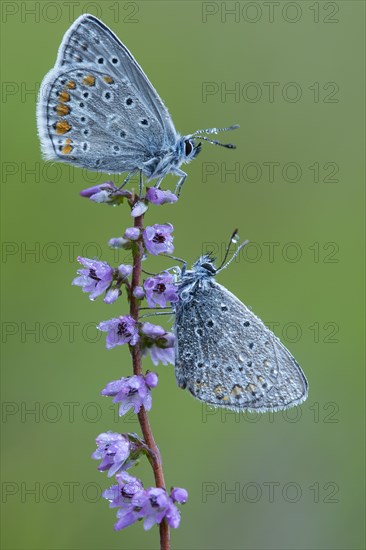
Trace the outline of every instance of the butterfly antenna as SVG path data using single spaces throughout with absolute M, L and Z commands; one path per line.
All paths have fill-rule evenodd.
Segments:
M 200 136 L 199 139 L 202 140 L 206 141 L 212 144 L 220 146 L 226 148 L 232 149 L 236 149 L 236 145 L 232 144 L 224 144 L 220 142 L 217 140 L 212 140 L 206 137 L 202 136 Z
M 223 265 L 224 265 L 227 260 L 230 251 L 230 247 L 231 243 L 236 242 L 238 242 L 236 240 L 238 237 L 238 229 L 235 229 L 232 234 L 227 245 L 224 258 L 221 264 L 217 269 L 217 271 L 221 270 Z
M 241 126 L 238 125 L 233 125 L 228 127 L 222 128 L 214 128 L 202 129 L 195 131 L 192 135 L 192 137 L 196 135 L 204 133 L 205 134 L 217 134 L 223 131 L 227 131 L 237 129 Z
M 211 128 L 198 130 L 192 134 L 192 137 L 195 137 L 200 136 L 199 139 L 206 141 L 212 144 L 232 149 L 236 149 L 236 146 L 232 144 L 224 144 L 220 142 L 217 140 L 212 140 L 206 137 L 201 135 L 202 134 L 217 134 L 223 131 L 227 131 L 232 130 L 239 128 L 239 125 L 233 125 L 228 127 L 222 128 Z
M 217 270 L 216 273 L 225 269 L 226 269 L 237 256 L 242 249 L 249 243 L 249 240 L 245 240 L 237 249 L 233 255 L 227 263 L 225 263 L 229 253 L 229 249 L 231 242 L 235 242 L 235 238 L 237 237 L 238 230 L 234 230 L 233 234 L 227 247 L 225 256 L 223 261 L 221 265 Z
M 182 259 L 169 254 L 161 254 L 159 255 L 164 256 L 177 261 L 183 264 L 183 265 L 187 265 L 187 263 L 186 261 Z

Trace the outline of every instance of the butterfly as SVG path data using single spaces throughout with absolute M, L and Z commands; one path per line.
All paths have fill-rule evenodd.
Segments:
M 234 125 L 227 128 L 211 128 L 183 136 L 177 132 L 167 109 L 145 74 L 130 52 L 107 26 L 94 16 L 85 14 L 79 17 L 65 34 L 59 49 L 55 66 L 45 77 L 41 85 L 37 108 L 37 122 L 43 156 L 48 160 L 65 162 L 91 170 L 112 173 L 128 173 L 121 188 L 136 174 L 140 173 L 140 188 L 143 175 L 149 180 L 156 180 L 156 188 L 160 185 L 164 177 L 170 173 L 179 177 L 176 191 L 178 195 L 187 176 L 180 166 L 193 160 L 201 150 L 202 140 L 229 148 L 236 148 L 231 144 L 222 144 L 201 134 L 216 134 L 221 131 L 235 129 L 239 125 Z
M 261 412 L 282 410 L 302 403 L 308 396 L 308 383 L 302 370 L 292 355 L 274 334 L 257 316 L 226 288 L 215 281 L 215 276 L 230 263 L 240 250 L 249 241 L 245 241 L 226 265 L 216 268 L 213 259 L 210 255 L 203 255 L 196 261 L 191 270 L 182 269 L 178 290 L 179 301 L 175 304 L 175 373 L 178 386 L 188 389 L 194 397 L 212 406 L 225 408 L 239 412 L 244 410 Z

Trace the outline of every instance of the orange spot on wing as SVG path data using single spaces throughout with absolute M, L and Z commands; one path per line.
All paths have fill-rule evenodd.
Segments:
M 70 144 L 66 145 L 62 148 L 61 152 L 64 154 L 70 154 L 73 149 L 73 148 Z
M 71 126 L 66 120 L 62 120 L 55 123 L 57 124 L 54 125 L 56 132 L 56 134 L 62 135 L 71 130 Z
M 64 91 L 59 92 L 59 101 L 64 102 L 69 102 L 70 100 L 70 95 L 67 91 L 63 90 Z
M 92 75 L 88 75 L 84 77 L 83 82 L 85 85 L 90 86 L 94 86 L 95 84 L 95 77 Z
M 106 76 L 103 76 L 103 80 L 108 84 L 113 84 L 114 82 L 113 78 L 108 75 L 104 75 Z
M 67 105 L 60 103 L 55 107 L 55 110 L 59 116 L 64 116 L 70 113 L 70 109 Z
M 69 80 L 66 84 L 66 87 L 70 89 L 74 89 L 76 88 L 76 84 L 75 82 L 70 80 L 70 82 Z

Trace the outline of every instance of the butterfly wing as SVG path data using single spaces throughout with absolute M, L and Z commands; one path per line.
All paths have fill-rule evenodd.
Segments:
M 193 289 L 191 301 L 180 303 L 177 310 L 175 329 L 176 339 L 176 348 L 175 371 L 178 385 L 189 390 L 197 398 L 212 405 L 237 411 L 248 410 L 263 412 L 281 410 L 298 404 L 306 399 L 308 386 L 306 379 L 300 367 L 291 354 L 259 318 L 255 315 L 229 291 L 214 281 L 210 281 L 208 287 L 203 288 L 198 285 Z
M 55 67 L 47 74 L 41 86 L 37 110 L 37 122 L 43 153 L 46 159 L 59 160 L 90 169 L 116 173 L 138 169 L 155 155 L 176 142 L 177 135 L 169 113 L 145 74 L 127 49 L 107 26 L 91 15 L 83 15 L 76 20 L 65 35 L 59 50 Z

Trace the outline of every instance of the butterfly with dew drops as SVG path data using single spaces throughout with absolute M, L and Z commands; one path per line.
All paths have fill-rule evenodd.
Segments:
M 87 14 L 79 17 L 66 32 L 59 49 L 55 66 L 45 77 L 41 85 L 37 108 L 37 123 L 44 159 L 69 163 L 86 169 L 110 173 L 128 173 L 123 186 L 136 174 L 140 173 L 140 188 L 143 175 L 149 180 L 155 180 L 157 188 L 165 176 L 170 173 L 179 177 L 176 190 L 178 196 L 187 175 L 179 166 L 193 160 L 200 151 L 203 141 L 229 148 L 236 148 L 231 144 L 223 144 L 204 135 L 216 134 L 221 131 L 235 129 L 238 125 L 228 127 L 199 130 L 183 137 L 176 131 L 172 120 L 163 102 L 139 65 L 126 47 L 108 27 L 96 17 Z
M 244 410 L 261 412 L 282 410 L 302 403 L 308 396 L 308 383 L 301 368 L 292 355 L 275 335 L 257 316 L 226 288 L 215 281 L 215 277 L 221 270 L 226 268 L 248 241 L 244 241 L 238 248 L 230 260 L 225 264 L 229 250 L 229 245 L 223 262 L 219 269 L 215 267 L 213 258 L 209 255 L 203 255 L 194 264 L 191 270 L 187 270 L 184 264 L 178 288 L 179 301 L 175 304 L 175 370 L 177 383 L 181 388 L 189 390 L 194 397 L 212 406 L 225 408 L 239 412 Z M 230 240 L 235 240 L 236 230 Z

